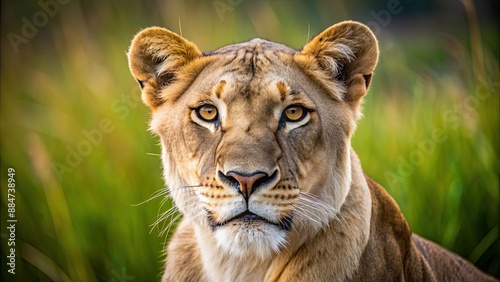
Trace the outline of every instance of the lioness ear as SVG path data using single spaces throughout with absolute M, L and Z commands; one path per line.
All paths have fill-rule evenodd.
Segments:
M 342 81 L 346 87 L 346 93 L 341 97 L 336 97 L 346 101 L 354 106 L 358 105 L 361 98 L 366 94 L 373 72 L 378 60 L 379 51 L 377 41 L 374 35 L 368 27 L 360 23 L 351 21 L 346 21 L 334 25 L 322 32 L 305 45 L 301 51 L 295 54 L 294 58 L 296 62 L 304 66 L 311 74 L 322 82 L 328 89 L 332 89 L 332 93 L 336 93 L 333 81 Z
M 132 41 L 128 54 L 129 66 L 133 75 L 138 82 L 142 90 L 142 98 L 145 104 L 152 108 L 156 108 L 165 101 L 161 96 L 161 89 L 176 80 L 176 72 L 184 65 L 196 58 L 203 55 L 195 45 L 175 33 L 163 28 L 155 27 L 151 27 L 143 30 L 136 35 Z

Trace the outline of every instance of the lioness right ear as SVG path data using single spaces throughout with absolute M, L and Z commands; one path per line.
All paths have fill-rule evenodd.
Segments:
M 165 102 L 161 95 L 162 88 L 170 84 L 176 80 L 176 72 L 184 65 L 198 57 L 203 56 L 200 50 L 192 43 L 173 32 L 164 28 L 152 27 L 143 30 L 136 35 L 132 41 L 128 54 L 129 67 L 133 75 L 138 82 L 142 90 L 142 99 L 144 103 L 153 109 Z
M 362 97 L 366 94 L 373 72 L 378 60 L 379 53 L 377 40 L 374 35 L 368 27 L 360 23 L 352 21 L 344 21 L 330 27 L 315 37 L 302 48 L 294 57 L 295 61 L 320 82 L 335 95 L 339 95 L 335 82 L 341 82 L 346 88 L 346 92 L 334 98 L 345 100 L 357 110 Z

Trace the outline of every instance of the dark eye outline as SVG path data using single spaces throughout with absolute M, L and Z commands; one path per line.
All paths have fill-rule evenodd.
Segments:
M 291 105 L 284 109 L 282 113 L 282 120 L 285 122 L 291 122 L 296 123 L 301 121 L 310 114 L 311 111 L 307 108 L 302 105 L 296 104 L 292 105 Z M 303 111 L 301 116 L 297 119 L 293 120 L 288 118 L 285 112 L 291 108 L 299 108 Z
M 212 123 L 217 121 L 219 117 L 219 112 L 216 106 L 215 106 L 211 104 L 204 104 L 195 109 L 195 114 L 196 112 L 197 117 L 203 121 Z M 213 108 L 216 112 L 214 117 L 210 119 L 204 118 L 201 114 L 201 110 L 205 107 L 209 107 Z

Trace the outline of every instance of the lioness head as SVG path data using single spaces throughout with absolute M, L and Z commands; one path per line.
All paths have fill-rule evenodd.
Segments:
M 361 98 L 366 94 L 378 57 L 378 49 L 375 37 L 367 27 L 355 22 L 342 22 L 329 28 L 314 38 L 300 50 L 260 39 L 224 47 L 209 53 L 203 53 L 192 43 L 171 31 L 156 27 L 145 29 L 135 36 L 128 54 L 130 69 L 142 89 L 142 99 L 152 110 L 151 128 L 161 139 L 164 176 L 175 204 L 185 217 L 204 232 L 209 232 L 218 246 L 226 252 L 240 256 L 251 253 L 264 257 L 280 250 L 291 236 L 305 236 L 330 224 L 342 206 L 349 191 L 351 182 L 350 141 L 360 114 Z

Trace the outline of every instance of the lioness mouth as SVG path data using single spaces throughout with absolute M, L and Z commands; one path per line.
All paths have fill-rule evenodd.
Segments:
M 260 221 L 277 226 L 278 227 L 287 231 L 291 230 L 292 221 L 292 217 L 288 216 L 283 219 L 279 222 L 278 223 L 272 222 L 262 217 L 247 210 L 247 211 L 244 212 L 226 221 L 222 222 L 217 222 L 211 217 L 209 217 L 209 222 L 211 227 L 214 228 L 224 226 L 229 223 L 232 222 L 239 220 L 246 222 L 253 222 Z
M 251 221 L 253 220 L 257 220 L 268 221 L 263 218 L 247 210 L 239 215 L 231 219 L 230 220 L 230 221 L 234 220 L 238 220 L 239 219 Z

